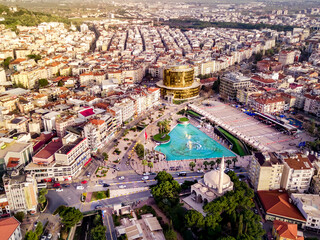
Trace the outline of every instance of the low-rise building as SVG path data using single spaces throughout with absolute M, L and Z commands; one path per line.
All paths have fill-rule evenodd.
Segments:
M 299 231 L 298 232 L 297 224 L 294 224 L 277 220 L 276 219 L 273 223 L 273 227 L 272 232 L 273 237 L 278 240 L 304 240 L 303 233 Z
M 0 219 L 0 233 L 1 239 L 6 240 L 22 240 L 22 236 L 20 226 L 21 223 L 14 217 L 12 217 L 8 218 Z

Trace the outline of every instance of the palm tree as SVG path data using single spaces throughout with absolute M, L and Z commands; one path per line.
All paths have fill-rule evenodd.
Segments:
M 229 167 L 229 165 L 233 162 L 229 159 L 227 160 L 226 161 L 228 169 Z
M 189 165 L 190 166 L 192 171 L 194 170 L 192 169 L 196 166 L 195 162 L 190 162 Z
M 162 133 L 163 131 L 163 122 L 161 121 L 160 120 L 157 124 L 157 125 L 159 128 L 159 133 Z
M 210 161 L 209 163 L 211 167 L 212 170 L 215 164 L 216 164 L 214 160 Z
M 217 167 L 221 164 L 222 159 L 220 158 L 219 157 L 216 161 Z
M 150 173 L 151 171 L 151 170 L 153 167 L 153 162 L 148 162 L 148 166 L 150 169 Z
M 142 162 L 143 167 L 144 165 L 144 173 L 145 171 L 145 166 L 149 165 L 148 164 L 147 160 L 143 159 Z
M 236 162 L 238 162 L 238 159 L 237 158 L 233 158 L 232 161 L 234 164 L 234 169 L 235 167 Z
M 203 165 L 205 166 L 205 170 L 207 170 L 207 165 L 208 167 L 209 163 L 210 162 L 204 161 Z

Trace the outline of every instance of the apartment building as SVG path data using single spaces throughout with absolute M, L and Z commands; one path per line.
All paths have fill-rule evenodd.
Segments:
M 134 105 L 134 101 L 132 99 L 128 98 L 123 98 L 125 99 L 119 100 L 116 104 L 115 102 L 114 106 L 120 109 L 122 113 L 122 122 L 125 122 L 129 120 L 134 116 L 135 112 Z
M 282 50 L 284 51 L 280 51 L 279 56 L 279 61 L 282 65 L 286 65 L 293 64 L 294 62 L 295 55 L 295 51 L 288 51 Z
M 33 212 L 33 213 L 37 211 L 38 199 L 38 195 L 37 197 L 38 192 L 37 185 L 34 175 L 30 174 L 26 174 L 20 175 L 18 171 L 16 171 L 11 173 L 11 175 L 3 175 L 3 181 L 6 194 L 10 208 L 10 212 L 21 212 L 19 211 L 28 212 Z
M 281 160 L 276 157 L 274 153 L 264 153 L 258 152 L 254 154 L 254 155 L 249 166 L 249 178 L 253 186 L 255 191 L 266 190 L 270 190 L 279 189 L 281 181 L 282 176 L 283 166 Z
M 55 122 L 57 134 L 60 137 L 64 137 L 66 133 L 66 129 L 69 127 L 74 125 L 75 123 L 76 115 L 70 114 L 61 114 L 60 116 L 59 114 L 55 120 Z
M 308 229 L 310 229 L 318 231 L 320 230 L 320 197 L 319 195 L 309 194 L 305 194 L 291 193 L 291 198 L 293 202 L 297 207 L 300 211 L 307 221 L 305 227 Z
M 313 95 L 307 94 L 303 96 L 305 96 L 305 100 L 303 110 L 306 112 L 314 114 L 319 117 L 320 115 L 320 97 L 317 95 Z
M 225 75 L 221 78 L 220 87 L 220 94 L 222 98 L 226 99 L 235 100 L 237 96 L 237 91 L 240 89 L 246 88 L 250 86 L 251 85 L 250 78 L 246 77 L 241 73 L 233 72 Z
M 256 98 L 253 98 L 251 102 L 252 107 L 253 107 L 258 111 L 262 113 L 280 113 L 284 111 L 285 107 L 285 99 L 280 96 L 274 96 L 270 95 L 268 96 L 264 95 Z
M 302 193 L 308 190 L 314 173 L 314 169 L 310 161 L 307 156 L 300 154 L 281 154 L 280 156 L 283 162 L 284 166 L 281 182 L 281 188 Z
M 71 180 L 75 177 L 77 177 L 83 167 L 87 165 L 91 160 L 90 150 L 88 148 L 88 143 L 86 138 L 82 138 L 70 133 L 62 139 L 63 146 L 56 150 L 54 154 L 54 161 L 47 164 L 38 164 L 34 161 L 26 166 L 25 170 L 30 172 L 35 175 L 37 182 L 46 181 L 53 181 L 51 180 L 60 181 Z

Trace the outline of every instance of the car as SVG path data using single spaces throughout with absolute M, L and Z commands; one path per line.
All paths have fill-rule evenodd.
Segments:
M 80 183 L 82 184 L 86 184 L 88 182 L 85 180 Z
M 88 171 L 86 174 L 87 177 L 90 177 L 91 175 Z
M 205 172 L 201 169 L 197 170 L 197 173 L 201 173 Z
M 148 180 L 150 178 L 148 176 L 144 176 L 143 178 L 142 176 L 142 180 Z
M 79 190 L 83 190 L 85 188 L 82 186 L 77 186 L 76 189 Z
M 178 176 L 187 176 L 187 173 L 185 172 L 180 172 L 179 171 Z
M 104 206 L 101 205 L 98 205 L 94 208 L 96 209 L 100 209 Z
M 36 227 L 38 223 L 38 221 L 35 221 L 34 223 L 34 227 Z
M 53 186 L 53 188 L 57 188 L 61 186 L 60 183 L 54 183 Z
M 68 188 L 72 185 L 69 184 L 63 184 L 63 187 Z
M 46 240 L 48 238 L 45 236 L 41 236 L 40 240 Z
M 122 189 L 126 188 L 126 185 L 119 185 L 119 188 Z
M 145 172 L 144 174 L 143 172 L 143 176 L 147 176 L 151 174 L 149 172 Z
M 258 214 L 258 210 L 257 209 L 253 209 L 254 213 L 257 214 Z
M 105 183 L 104 182 L 103 187 L 110 187 L 110 185 Z
M 151 172 L 150 175 L 158 175 L 154 172 Z
M 56 192 L 63 192 L 63 189 L 62 188 L 58 188 L 57 187 Z
M 117 179 L 119 180 L 124 180 L 125 178 L 126 177 L 122 176 Z
M 52 237 L 52 234 L 50 232 L 47 237 L 49 239 L 53 238 Z
M 115 167 L 116 172 L 117 171 L 120 171 L 120 168 L 119 167 Z

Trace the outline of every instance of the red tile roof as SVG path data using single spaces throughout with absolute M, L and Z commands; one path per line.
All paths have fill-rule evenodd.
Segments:
M 280 237 L 285 238 L 289 240 L 291 239 L 294 240 L 304 240 L 304 237 L 302 236 L 298 236 L 297 224 L 294 224 L 277 220 L 274 220 L 273 225 L 273 226 L 277 233 Z
M 87 117 L 95 114 L 92 108 L 87 108 L 89 109 L 86 109 L 80 112 L 80 114 L 84 116 L 85 117 Z
M 306 220 L 300 212 L 297 207 L 289 202 L 289 196 L 287 192 L 283 191 L 284 192 L 279 192 L 279 190 L 275 190 L 271 191 L 259 191 L 257 192 L 259 197 L 266 212 L 266 213 L 283 217 L 297 220 L 302 221 L 306 221 Z
M 9 217 L 11 218 L 0 219 L 0 233 L 1 239 L 9 239 L 12 235 L 16 229 L 17 228 L 18 228 L 20 224 L 18 220 L 13 217 Z
M 19 162 L 19 159 L 21 158 L 17 158 L 11 157 L 8 159 L 7 168 L 13 168 L 17 166 L 18 166 Z
M 59 138 L 55 138 L 57 139 L 54 139 L 41 150 L 35 155 L 33 156 L 36 158 L 48 159 L 50 157 L 63 146 L 62 140 Z

